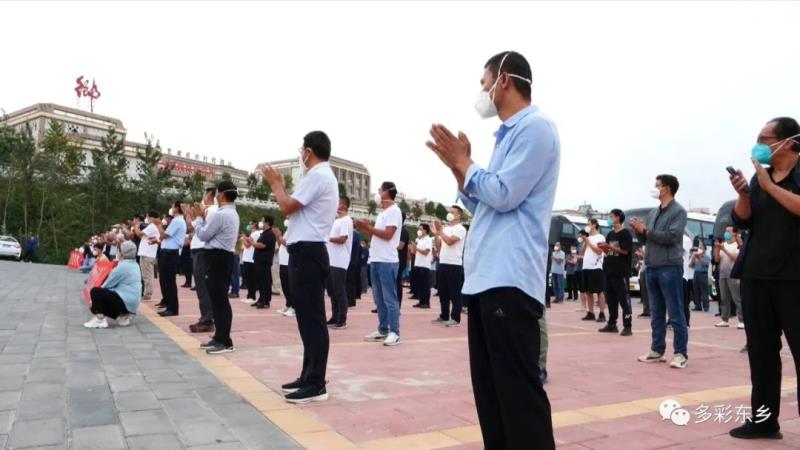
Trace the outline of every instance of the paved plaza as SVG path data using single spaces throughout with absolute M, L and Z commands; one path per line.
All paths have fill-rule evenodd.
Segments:
M 275 313 L 285 303 L 281 296 L 274 296 L 271 309 L 259 311 L 233 299 L 235 353 L 208 357 L 198 347 L 208 334 L 188 334 L 188 325 L 199 318 L 195 292 L 181 288 L 181 317 L 158 318 L 152 302 L 144 303 L 132 327 L 88 331 L 80 325 L 89 317 L 80 293 L 85 276 L 62 267 L 0 262 L 0 441 L 8 448 L 145 449 L 192 448 L 237 449 L 241 448 L 382 449 L 482 448 L 470 384 L 465 325 L 449 329 L 431 324 L 438 311 L 412 309 L 413 300 L 404 299 L 401 320 L 402 344 L 393 348 L 361 340 L 377 326 L 369 295 L 349 311 L 348 330 L 332 331 L 328 374 L 330 401 L 298 407 L 284 403 L 278 386 L 297 377 L 303 357 L 295 320 Z M 687 370 L 669 369 L 666 364 L 645 365 L 635 360 L 650 345 L 649 321 L 635 318 L 632 338 L 596 333 L 601 324 L 581 321 L 576 302 L 566 302 L 547 310 L 550 340 L 547 391 L 551 401 L 557 446 L 564 449 L 751 448 L 783 449 L 800 447 L 800 422 L 796 394 L 796 377 L 788 350 L 784 350 L 784 391 L 781 418 L 783 441 L 742 442 L 728 438 L 727 432 L 739 419 L 740 406 L 749 406 L 749 379 L 746 354 L 740 353 L 746 337 L 741 329 L 715 329 L 713 313 L 693 314 Z M 666 399 L 675 400 L 691 414 L 691 422 L 682 427 L 662 418 L 658 406 Z

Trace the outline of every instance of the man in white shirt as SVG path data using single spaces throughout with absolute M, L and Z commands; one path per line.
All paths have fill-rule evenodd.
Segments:
M 731 272 L 740 251 L 740 246 L 737 234 L 736 229 L 732 227 L 727 227 L 724 236 L 724 242 L 715 242 L 713 252 L 714 261 L 719 265 L 720 307 L 721 316 L 722 320 L 714 326 L 719 327 L 728 327 L 731 314 L 731 303 L 735 304 L 738 323 L 737 327 L 740 329 L 745 329 L 743 314 L 740 287 L 740 281 L 731 277 Z
M 295 311 L 293 307 L 292 296 L 289 277 L 289 253 L 287 247 L 287 243 L 289 231 L 289 225 L 290 221 L 287 218 L 284 223 L 286 230 L 285 232 L 280 232 L 280 228 L 274 228 L 279 246 L 278 254 L 279 266 L 279 274 L 282 292 L 286 302 L 285 307 L 277 312 L 288 317 L 295 317 Z
M 258 289 L 258 283 L 255 274 L 255 248 L 250 241 L 256 242 L 259 239 L 261 232 L 257 221 L 251 221 L 250 228 L 249 239 L 244 239 L 243 244 L 244 248 L 242 256 L 243 273 L 246 280 L 247 291 L 247 295 L 243 302 L 251 305 L 256 303 L 256 293 Z
M 695 248 L 693 251 L 693 239 L 684 234 L 683 239 L 683 247 L 684 251 L 683 258 L 684 262 L 683 269 L 684 310 L 687 326 L 690 326 L 690 305 L 693 299 L 693 289 L 694 269 L 692 265 L 693 255 Z
M 426 309 L 430 308 L 431 277 L 430 270 L 433 259 L 433 240 L 430 236 L 431 232 L 431 227 L 427 224 L 421 224 L 418 230 L 418 237 L 414 249 L 414 263 L 415 291 L 418 297 L 419 301 L 414 307 Z
M 387 181 L 383 183 L 375 197 L 375 202 L 382 206 L 383 210 L 378 216 L 374 226 L 364 219 L 355 221 L 356 228 L 365 233 L 372 236 L 370 255 L 370 268 L 374 299 L 377 309 L 379 321 L 378 329 L 364 338 L 368 341 L 377 342 L 382 341 L 385 346 L 392 346 L 400 344 L 399 325 L 399 299 L 397 293 L 396 283 L 399 267 L 398 249 L 402 224 L 402 212 L 395 202 L 397 191 L 395 184 Z
M 190 246 L 192 262 L 192 268 L 195 281 L 195 288 L 198 299 L 200 315 L 197 323 L 190 324 L 189 328 L 192 333 L 208 333 L 214 331 L 214 321 L 211 300 L 207 285 L 207 277 L 209 261 L 204 255 L 204 243 L 194 231 L 201 219 L 202 218 L 198 217 L 193 220 L 186 220 L 187 226 L 187 231 L 194 233 L 191 240 Z M 206 188 L 202 203 L 206 208 L 206 221 L 210 221 L 210 218 L 217 212 L 218 208 L 214 203 L 214 199 L 217 193 L 215 187 Z
M 605 243 L 605 237 L 599 233 L 599 224 L 596 218 L 592 218 L 588 220 L 587 230 L 589 236 L 581 236 L 585 247 L 585 251 L 583 261 L 583 273 L 585 284 L 587 315 L 581 320 L 595 320 L 598 322 L 605 322 L 605 276 L 603 270 L 604 254 L 599 244 Z M 595 319 L 594 308 L 594 297 L 595 293 L 598 297 L 600 310 L 598 315 Z
M 327 322 L 328 326 L 334 329 L 343 329 L 347 327 L 347 322 L 348 301 L 346 288 L 347 270 L 349 266 L 352 247 L 351 243 L 353 232 L 353 220 L 347 215 L 350 207 L 350 199 L 344 196 L 339 199 L 337 214 L 338 218 L 333 222 L 327 247 L 330 261 L 330 271 L 327 282 L 327 289 L 331 299 L 331 319 Z
M 291 219 L 291 231 L 287 240 L 289 255 L 290 286 L 299 330 L 304 348 L 303 369 L 299 378 L 282 386 L 288 402 L 301 403 L 328 400 L 325 378 L 329 348 L 329 336 L 325 318 L 324 284 L 330 269 L 326 243 L 329 239 L 331 227 L 336 215 L 338 200 L 338 184 L 328 161 L 331 154 L 331 143 L 327 135 L 320 131 L 312 131 L 305 136 L 300 151 L 300 163 L 308 170 L 290 196 L 285 191 L 283 173 L 269 166 L 264 166 L 262 173 L 270 185 L 283 214 Z
M 133 231 L 140 240 L 138 252 L 140 268 L 143 284 L 143 300 L 150 300 L 152 295 L 153 287 L 155 263 L 158 249 L 159 235 L 158 229 L 153 221 L 160 221 L 158 211 L 150 210 L 146 219 L 147 225 L 142 231 L 137 217 L 134 221 Z
M 438 283 L 438 292 L 440 300 L 441 312 L 438 318 L 431 322 L 435 324 L 442 324 L 449 327 L 459 326 L 463 305 L 462 290 L 464 281 L 463 257 L 465 240 L 467 233 L 466 228 L 460 223 L 463 212 L 461 207 L 453 204 L 447 215 L 447 225 L 443 227 L 439 221 L 434 222 L 434 235 L 441 243 L 439 262 L 439 267 L 437 271 Z

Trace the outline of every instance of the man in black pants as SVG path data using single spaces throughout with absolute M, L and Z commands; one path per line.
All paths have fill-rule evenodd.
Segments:
M 403 225 L 401 228 L 400 241 L 398 247 L 398 252 L 399 262 L 397 278 L 397 285 L 398 307 L 402 307 L 403 290 L 402 283 L 403 275 L 408 265 L 408 245 L 410 238 L 409 234 L 404 225 L 405 223 L 406 217 L 405 213 L 402 213 L 402 221 Z
M 194 214 L 197 218 L 195 232 L 204 243 L 204 255 L 207 265 L 206 280 L 215 322 L 215 333 L 211 340 L 201 346 L 209 354 L 219 354 L 233 352 L 234 348 L 230 333 L 232 322 L 232 313 L 228 296 L 231 279 L 233 259 L 240 223 L 235 203 L 238 193 L 236 186 L 230 181 L 223 181 L 218 184 L 216 196 L 220 208 L 211 216 L 207 205 L 196 203 L 194 207 Z
M 259 226 L 262 231 L 257 241 L 251 241 L 251 244 L 255 249 L 254 253 L 253 274 L 256 280 L 258 291 L 258 299 L 252 306 L 258 309 L 264 309 L 270 307 L 272 292 L 272 279 L 271 268 L 275 254 L 276 244 L 276 238 L 272 228 L 274 222 L 272 216 L 264 216 Z
M 179 312 L 178 292 L 176 278 L 179 259 L 179 251 L 183 246 L 186 233 L 186 225 L 183 214 L 183 207 L 180 202 L 175 202 L 170 211 L 172 219 L 166 230 L 160 223 L 156 222 L 162 242 L 159 254 L 159 282 L 163 298 L 159 315 L 163 317 L 170 316 L 177 316 Z
M 348 307 L 356 307 L 356 300 L 361 298 L 361 265 L 360 261 L 361 243 L 360 235 L 357 230 L 353 230 L 352 237 L 351 253 L 349 265 L 347 271 L 347 289 Z
M 485 449 L 526 449 L 549 450 L 555 448 L 550 404 L 539 377 L 540 332 L 539 321 L 544 312 L 546 262 L 549 255 L 548 236 L 560 162 L 560 146 L 556 128 L 550 119 L 531 103 L 531 68 L 523 56 L 515 52 L 504 52 L 491 58 L 484 67 L 481 93 L 475 107 L 483 118 L 498 116 L 502 122 L 495 136 L 495 149 L 489 171 L 472 162 L 470 141 L 463 133 L 454 134 L 442 125 L 434 124 L 430 131 L 432 138 L 427 144 L 454 175 L 459 191 L 459 199 L 474 215 L 464 255 L 466 280 L 462 292 L 469 296 L 468 338 L 472 384 Z
M 336 217 L 339 196 L 338 183 L 328 162 L 331 152 L 330 140 L 326 134 L 320 131 L 312 131 L 304 137 L 300 153 L 301 161 L 306 173 L 294 190 L 291 196 L 286 193 L 282 173 L 268 165 L 263 166 L 262 174 L 270 185 L 283 214 L 291 218 L 291 229 L 287 237 L 289 256 L 289 270 L 290 286 L 300 334 L 304 349 L 303 367 L 299 379 L 281 386 L 289 403 L 303 403 L 327 400 L 328 396 L 325 385 L 329 343 L 328 329 L 326 325 L 324 297 L 324 286 L 329 270 L 329 261 L 326 245 L 333 222 Z
M 465 227 L 461 223 L 462 209 L 454 204 L 450 209 L 446 217 L 447 225 L 443 226 L 439 221 L 435 221 L 433 231 L 434 235 L 441 245 L 439 260 L 440 264 L 437 270 L 438 293 L 440 298 L 441 312 L 438 318 L 431 322 L 435 324 L 440 324 L 450 327 L 459 326 L 463 304 L 462 295 L 462 288 L 464 283 L 463 250 L 467 232 Z
M 327 249 L 329 257 L 330 272 L 326 283 L 328 292 L 331 299 L 331 318 L 326 324 L 333 329 L 347 329 L 348 294 L 347 289 L 347 272 L 351 259 L 351 242 L 353 234 L 353 221 L 348 215 L 350 204 L 350 199 L 343 195 L 339 200 L 336 220 L 333 223 L 327 245 Z
M 606 283 L 606 296 L 609 313 L 608 321 L 605 327 L 601 328 L 599 332 L 618 332 L 617 322 L 620 306 L 623 313 L 623 329 L 620 336 L 632 336 L 632 311 L 628 294 L 628 286 L 627 281 L 630 275 L 633 240 L 630 231 L 624 227 L 625 214 L 622 210 L 614 209 L 610 213 L 613 229 L 606 235 L 606 242 L 600 245 L 605 255 L 603 268 L 605 273 Z
M 732 215 L 734 224 L 741 228 L 750 228 L 750 233 L 743 250 L 731 273 L 731 278 L 742 278 L 742 302 L 752 385 L 751 407 L 752 421 L 730 431 L 732 437 L 744 439 L 778 439 L 782 437 L 778 420 L 780 412 L 782 371 L 781 354 L 781 333 L 785 336 L 793 356 L 796 374 L 800 372 L 800 304 L 797 297 L 800 290 L 800 168 L 798 164 L 800 148 L 800 126 L 793 118 L 781 117 L 768 122 L 763 128 L 752 151 L 753 163 L 756 173 L 748 184 L 741 171 L 730 178 L 738 197 Z M 768 164 L 770 169 L 765 169 L 761 164 Z

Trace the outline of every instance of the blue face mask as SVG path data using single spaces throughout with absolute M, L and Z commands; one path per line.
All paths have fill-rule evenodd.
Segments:
M 798 137 L 799 135 L 795 135 L 775 143 L 771 145 L 762 144 L 762 143 L 757 144 L 753 147 L 751 151 L 751 155 L 758 163 L 767 165 L 771 163 L 771 159 L 773 155 L 782 149 L 784 144 L 789 140 Z M 779 147 L 773 151 L 772 146 L 777 144 L 780 143 Z
M 723 236 L 726 241 L 728 241 L 732 239 L 732 237 L 733 237 L 731 233 L 726 231 Z

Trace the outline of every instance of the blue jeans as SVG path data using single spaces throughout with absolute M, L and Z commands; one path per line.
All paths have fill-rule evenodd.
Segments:
M 231 294 L 239 295 L 240 285 L 240 259 L 238 255 L 234 255 L 233 259 L 233 263 L 231 285 Z
M 374 301 L 376 305 L 378 313 L 379 323 L 378 331 L 383 334 L 388 334 L 388 332 L 396 332 L 399 336 L 399 301 L 397 295 L 396 283 L 399 267 L 399 263 L 391 263 L 373 262 L 370 265 L 371 277 Z
M 564 299 L 564 274 L 551 274 L 552 278 L 552 285 L 555 298 L 560 301 Z
M 660 354 L 664 354 L 666 349 L 666 316 L 668 312 L 674 335 L 673 347 L 675 354 L 681 354 L 687 357 L 688 333 L 686 318 L 684 310 L 683 275 L 683 267 L 675 266 L 668 267 L 646 268 L 646 276 L 647 290 L 650 304 L 652 337 L 651 350 Z

